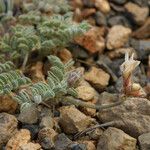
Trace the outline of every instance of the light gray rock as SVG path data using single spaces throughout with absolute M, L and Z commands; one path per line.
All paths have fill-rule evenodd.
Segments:
M 126 134 L 126 133 L 119 129 L 111 127 L 110 127 L 105 131 L 104 132 L 100 137 L 99 140 L 97 147 L 97 150 L 135 150 L 136 148 L 136 139 L 135 139 L 132 137 Z
M 150 132 L 150 101 L 144 98 L 129 98 L 122 104 L 109 109 L 105 110 L 99 112 L 98 115 L 99 120 L 103 122 L 103 123 L 111 121 L 117 121 L 114 126 L 121 129 L 122 130 L 133 137 L 137 137 L 136 138 L 142 134 L 148 132 Z M 114 101 L 119 100 L 114 95 L 114 99 L 112 94 L 110 97 L 108 93 L 108 98 L 107 98 L 105 93 L 105 96 L 102 100 L 102 96 L 101 99 L 100 104 L 106 104 L 116 102 Z
M 4 144 L 10 139 L 12 135 L 16 133 L 17 129 L 17 120 L 15 116 L 5 113 L 0 113 L 0 147 Z
M 149 133 L 145 133 L 139 136 L 138 139 L 140 147 L 140 150 L 150 150 L 150 131 Z
M 31 105 L 31 106 L 24 108 L 21 112 L 18 117 L 18 120 L 22 122 L 22 123 L 33 124 L 37 122 L 39 115 L 39 113 L 36 107 L 36 105 Z

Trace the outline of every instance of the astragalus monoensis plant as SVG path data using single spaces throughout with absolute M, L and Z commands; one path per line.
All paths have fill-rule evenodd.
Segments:
M 130 55 L 132 56 L 130 58 L 128 53 L 126 53 L 125 56 L 125 60 L 121 66 L 120 67 L 121 73 L 122 71 L 123 83 L 123 93 L 127 96 L 142 97 L 146 96 L 146 95 L 143 89 L 140 85 L 141 84 L 135 83 L 134 83 L 132 78 L 133 74 L 133 73 L 138 65 L 140 64 L 140 61 L 134 60 L 134 54 Z

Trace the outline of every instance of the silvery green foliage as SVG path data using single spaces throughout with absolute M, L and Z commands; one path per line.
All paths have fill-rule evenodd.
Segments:
M 68 44 L 74 40 L 74 38 L 82 34 L 88 30 L 89 29 L 89 25 L 85 22 L 80 23 L 78 24 L 72 21 L 72 15 L 73 14 L 69 13 L 63 16 L 59 15 L 54 15 L 48 18 L 47 17 L 39 19 L 37 14 L 33 15 L 31 11 L 31 18 L 26 16 L 19 17 L 25 21 L 27 18 L 27 23 L 31 24 L 29 25 L 25 25 L 27 26 L 17 24 L 17 25 L 12 27 L 11 32 L 4 35 L 0 41 L 0 48 L 1 54 L 4 54 L 11 59 L 15 59 L 19 57 L 20 57 L 25 60 L 24 57 L 26 54 L 30 54 L 33 50 L 39 50 L 40 55 L 46 56 L 50 54 L 54 51 L 60 50 L 67 46 Z M 35 28 L 32 24 L 36 24 L 38 28 Z M 36 22 L 41 21 L 38 23 Z
M 28 105 L 28 104 L 35 103 L 39 104 L 40 103 L 43 101 L 51 100 L 55 100 L 60 98 L 64 96 L 69 94 L 70 95 L 77 96 L 77 94 L 74 88 L 70 88 L 67 81 L 68 77 L 68 73 L 65 66 L 60 60 L 58 57 L 54 56 L 48 56 L 48 60 L 49 60 L 52 66 L 50 69 L 50 71 L 48 73 L 47 81 L 46 83 L 41 81 L 42 82 L 40 82 L 33 84 L 26 89 L 22 89 L 15 97 L 15 98 L 20 104 L 24 106 L 24 103 Z
M 26 53 L 30 52 L 35 49 L 39 49 L 40 47 L 40 40 L 38 36 L 37 37 L 36 32 L 33 26 L 29 26 L 17 25 L 13 27 L 12 26 L 11 33 L 6 33 L 3 37 L 0 42 L 0 48 L 1 52 L 6 54 L 11 58 L 24 57 Z
M 10 61 L 8 61 L 4 63 L 0 63 L 0 73 L 6 72 L 15 68 L 14 64 Z
M 31 82 L 31 80 L 23 75 L 20 71 L 14 69 L 14 66 L 12 62 L 5 62 L 4 64 L 0 64 L 0 95 L 2 95 L 10 93 L 12 91 L 17 89 L 21 86 L 27 84 Z
M 19 21 L 23 24 L 32 24 L 30 25 L 34 24 L 37 24 L 41 22 L 42 20 L 42 16 L 40 11 L 29 11 L 28 13 L 20 15 L 19 17 Z
M 71 9 L 70 5 L 69 5 L 67 0 L 32 0 L 34 1 L 27 3 L 28 2 L 24 2 L 23 7 L 25 11 L 37 10 L 43 12 L 48 13 L 46 12 L 57 13 L 62 13 L 60 14 L 64 13 L 63 14 L 71 10 Z
M 41 38 L 42 48 L 45 50 L 49 50 L 56 49 L 58 50 L 64 47 L 66 47 L 69 42 L 73 41 L 74 38 L 82 34 L 89 29 L 89 25 L 87 23 L 83 22 L 79 24 L 73 22 L 72 19 L 72 13 L 71 15 L 70 13 L 63 16 L 59 15 L 55 15 L 51 17 L 47 20 L 41 23 L 38 27 L 38 31 Z
M 13 6 L 14 8 L 13 4 L 13 0 L 0 0 L 0 16 L 4 22 L 4 20 L 12 19 L 13 17 Z

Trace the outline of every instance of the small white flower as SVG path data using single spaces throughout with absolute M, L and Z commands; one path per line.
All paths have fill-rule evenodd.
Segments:
M 124 87 L 123 91 L 125 95 L 135 96 L 142 97 L 140 96 L 144 96 L 146 95 L 144 91 L 140 85 L 141 84 L 134 83 L 132 80 L 132 74 L 135 69 L 140 63 L 141 62 L 133 59 L 134 58 L 134 54 L 133 53 L 129 59 L 129 55 L 127 52 L 125 55 L 125 60 L 121 66 L 120 67 L 121 72 L 122 70 L 123 80 L 123 89 Z
M 128 78 L 139 64 L 140 64 L 140 61 L 134 60 L 134 55 L 133 53 L 129 59 L 129 55 L 127 52 L 125 55 L 125 59 L 124 63 L 120 66 L 120 70 L 122 71 L 123 77 Z

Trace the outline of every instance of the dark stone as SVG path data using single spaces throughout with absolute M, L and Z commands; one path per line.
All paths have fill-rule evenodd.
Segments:
M 110 1 L 120 5 L 124 4 L 127 0 L 110 0 Z
M 118 25 L 122 25 L 127 27 L 131 27 L 131 25 L 127 18 L 125 16 L 121 15 L 115 15 L 117 16 L 112 16 L 109 18 L 108 19 L 108 25 L 111 26 Z
M 69 144 L 73 143 L 72 142 L 64 133 L 62 133 L 58 135 L 55 142 L 55 150 L 66 150 Z
M 69 146 L 69 150 L 86 150 L 87 149 L 85 144 L 74 143 Z
M 138 40 L 131 38 L 130 41 L 130 46 L 132 47 L 137 51 L 139 59 L 142 60 L 146 59 L 147 57 L 150 53 L 150 42 L 147 40 Z
M 72 54 L 74 58 L 84 59 L 89 57 L 88 54 L 84 49 L 84 48 L 76 44 L 70 44 L 68 48 L 72 53 Z
M 83 0 L 83 4 L 87 7 L 92 8 L 90 7 L 94 7 L 94 1 L 90 0 Z
M 37 135 L 39 131 L 39 129 L 38 125 L 34 125 L 26 124 L 28 125 L 23 125 L 22 128 L 24 129 L 28 129 L 30 131 L 32 140 L 35 139 L 36 139 Z
M 107 23 L 105 15 L 99 11 L 97 13 L 96 11 L 95 17 L 94 15 L 96 22 L 96 24 L 100 26 L 102 25 L 106 25 Z
M 54 149 L 54 144 L 52 140 L 48 138 L 46 138 L 42 139 L 42 141 L 40 143 L 43 148 L 47 150 L 52 149 Z
M 54 112 L 54 117 L 60 117 L 60 112 L 56 110 Z

